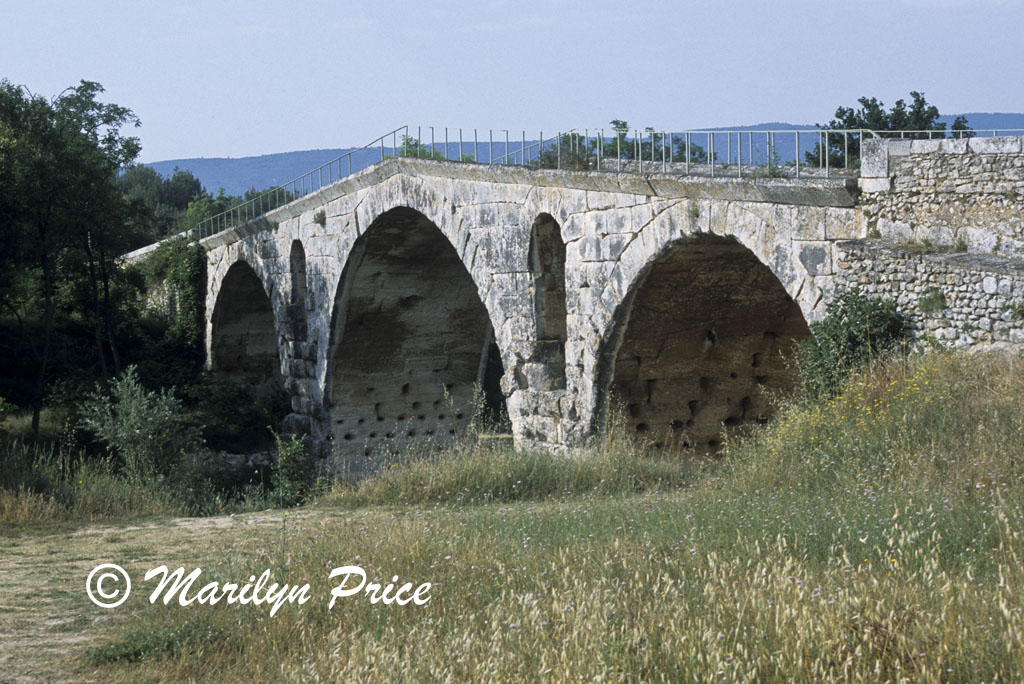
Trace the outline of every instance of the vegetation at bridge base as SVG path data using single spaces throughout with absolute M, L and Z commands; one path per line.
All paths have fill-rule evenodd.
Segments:
M 902 351 L 907 345 L 903 318 L 892 301 L 881 299 L 872 299 L 855 289 L 838 294 L 826 307 L 826 315 L 822 320 L 811 324 L 811 337 L 802 343 L 797 354 L 796 367 L 802 381 L 802 392 L 812 400 L 826 399 L 836 394 L 854 371 L 865 367 L 870 361 L 882 359 L 895 352 Z
M 0 327 L 0 470 L 8 473 L 3 492 L 23 503 L 49 501 L 48 516 L 85 514 L 95 511 L 217 512 L 221 501 L 248 506 L 267 493 L 271 477 L 261 469 L 211 466 L 211 449 L 254 450 L 274 448 L 268 425 L 277 426 L 290 407 L 281 395 L 255 395 L 245 388 L 204 375 L 206 254 L 184 238 L 170 239 L 139 265 L 123 265 L 117 257 L 138 247 L 172 236 L 242 200 L 206 191 L 191 173 L 178 170 L 168 179 L 135 162 L 140 144 L 126 132 L 139 123 L 130 109 L 101 101 L 101 84 L 85 81 L 49 99 L 0 79 Z M 135 426 L 141 436 L 111 441 L 124 419 L 113 407 L 136 407 L 135 418 L 158 421 Z M 181 447 L 140 461 L 132 448 L 155 440 Z M 92 504 L 96 490 L 121 503 L 106 508 Z M 169 396 L 178 421 L 162 425 L 168 416 Z M 103 398 L 110 402 L 105 413 L 95 411 Z M 120 397 L 129 385 L 137 391 Z M 245 198 L 261 194 L 253 188 Z

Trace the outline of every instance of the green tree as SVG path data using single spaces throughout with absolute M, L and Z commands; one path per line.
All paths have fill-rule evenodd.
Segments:
M 886 112 L 884 103 L 875 98 L 862 97 L 858 99 L 859 109 L 841 106 L 836 109 L 834 118 L 825 126 L 818 124 L 819 128 L 855 130 L 866 129 L 882 137 L 928 138 L 940 133 L 937 137 L 945 137 L 946 123 L 938 121 L 940 114 L 937 107 L 927 102 L 923 93 L 912 90 L 910 106 L 901 98 Z M 844 149 L 849 149 L 849 166 L 859 165 L 860 153 L 860 136 L 847 136 L 845 142 L 842 134 L 823 133 L 829 156 L 829 165 L 835 167 L 843 166 L 847 161 L 844 157 Z M 952 130 L 957 137 L 971 137 L 973 133 L 964 117 L 958 116 L 953 123 Z M 820 141 L 812 151 L 805 153 L 806 163 L 810 166 L 819 166 L 823 158 Z
M 96 100 L 103 90 L 99 83 L 84 81 L 49 100 L 0 78 L 0 177 L 5 181 L 1 191 L 0 214 L 11 238 L 4 256 L 30 265 L 36 276 L 41 311 L 35 311 L 43 321 L 43 340 L 32 399 L 33 434 L 38 436 L 39 420 L 52 352 L 58 288 L 67 277 L 84 277 L 89 281 L 94 321 L 100 332 L 97 340 L 102 360 L 104 332 L 116 362 L 110 307 L 110 281 L 125 233 L 118 229 L 127 209 L 116 182 L 119 171 L 135 159 L 140 149 L 138 138 L 122 135 L 122 128 L 140 123 L 130 109 Z
M 446 159 L 445 154 L 434 146 L 421 142 L 418 138 L 408 135 L 402 135 L 399 147 L 394 153 L 398 156 L 442 160 Z
M 190 171 L 176 169 L 171 177 L 165 178 L 151 168 L 141 164 L 136 164 L 128 167 L 118 179 L 118 185 L 132 207 L 132 220 L 137 224 L 137 232 L 148 244 L 186 229 L 182 224 L 186 210 L 191 202 L 206 193 L 200 182 Z
M 543 146 L 531 163 L 534 168 L 584 170 L 596 167 L 595 143 L 592 139 L 589 143 L 582 134 L 570 132 L 560 134 L 554 143 Z

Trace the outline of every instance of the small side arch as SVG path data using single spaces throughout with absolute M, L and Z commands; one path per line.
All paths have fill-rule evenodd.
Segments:
M 529 246 L 529 263 L 532 281 L 537 334 L 537 341 L 534 360 L 548 366 L 550 378 L 548 389 L 565 389 L 565 346 L 567 338 L 567 321 L 565 275 L 566 248 L 561 236 L 560 227 L 551 215 L 543 213 L 533 222 Z
M 295 238 L 291 245 L 289 261 L 290 271 L 290 295 L 288 307 L 289 331 L 293 340 L 298 341 L 306 341 L 308 325 L 307 318 L 307 291 L 306 258 L 305 251 L 301 241 Z
M 277 332 L 273 308 L 259 276 L 247 262 L 241 260 L 234 263 L 226 272 L 221 282 L 211 320 L 211 368 L 216 375 L 260 388 L 279 388 L 283 386 L 277 340 Z

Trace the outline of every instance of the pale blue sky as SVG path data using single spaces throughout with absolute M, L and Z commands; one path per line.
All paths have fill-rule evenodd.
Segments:
M 198 2 L 8 0 L 0 25 L 0 76 L 50 96 L 83 78 L 104 84 L 106 100 L 132 108 L 141 119 L 142 161 L 202 156 L 245 156 L 302 149 L 359 145 L 401 124 L 544 130 L 606 126 L 610 118 L 626 118 L 632 126 L 677 129 L 787 121 L 805 123 L 827 122 L 838 104 L 854 105 L 859 95 L 874 95 L 887 104 L 918 89 L 945 114 L 972 111 L 1024 112 L 1024 0 L 788 0 L 721 0 L 714 2 L 499 0 L 408 2 L 398 0 L 273 2 L 209 0 Z

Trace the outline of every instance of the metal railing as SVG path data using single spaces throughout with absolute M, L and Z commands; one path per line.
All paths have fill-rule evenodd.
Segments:
M 325 186 L 325 170 L 327 185 L 348 176 L 361 168 L 357 165 L 353 168 L 353 159 L 356 154 L 379 145 L 381 162 L 385 157 L 385 140 L 392 138 L 392 154 L 396 148 L 398 140 L 398 133 L 404 131 L 402 140 L 408 140 L 408 126 L 402 126 L 387 133 L 359 148 L 350 151 L 292 180 L 263 192 L 256 196 L 202 221 L 190 232 L 189 237 L 193 239 L 202 239 L 252 220 L 268 212 Z
M 955 138 L 1012 133 L 1024 133 L 1024 129 L 957 131 L 875 131 L 867 129 L 705 130 L 669 131 L 652 129 L 572 129 L 548 135 L 520 131 L 514 137 L 509 129 L 485 129 L 470 129 L 418 126 L 412 136 L 412 128 L 405 124 L 286 183 L 270 189 L 199 223 L 188 235 L 197 240 L 243 224 L 391 156 L 402 156 L 471 163 L 514 165 L 541 168 L 607 171 L 622 173 L 670 173 L 688 175 L 751 177 L 826 177 L 858 174 L 861 142 L 869 138 Z M 368 159 L 365 151 L 375 150 Z

